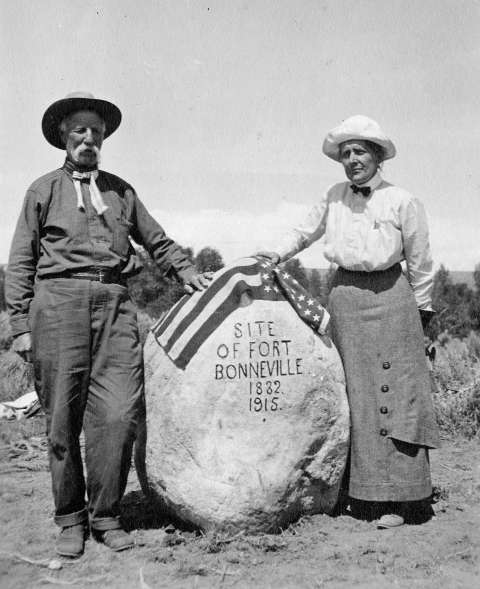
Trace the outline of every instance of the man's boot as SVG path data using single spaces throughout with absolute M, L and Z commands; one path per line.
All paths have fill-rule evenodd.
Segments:
M 114 529 L 98 532 L 96 534 L 97 539 L 105 544 L 110 549 L 117 552 L 133 548 L 134 546 L 134 542 L 131 536 L 124 530 L 120 528 Z
M 58 535 L 56 543 L 56 552 L 60 555 L 74 558 L 82 555 L 84 550 L 86 530 L 85 529 L 85 525 L 83 523 L 74 525 L 63 527 Z

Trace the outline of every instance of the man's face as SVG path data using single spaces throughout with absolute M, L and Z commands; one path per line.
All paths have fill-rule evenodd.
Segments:
M 102 145 L 105 129 L 105 123 L 97 113 L 90 111 L 78 111 L 68 116 L 63 122 L 61 126 L 61 136 L 65 143 L 68 159 L 80 166 L 91 167 L 96 165 L 99 161 L 100 150 Z
M 353 140 L 342 143 L 340 147 L 340 160 L 350 181 L 356 184 L 362 184 L 368 182 L 375 174 L 378 167 L 378 163 L 375 155 L 366 142 L 362 140 Z

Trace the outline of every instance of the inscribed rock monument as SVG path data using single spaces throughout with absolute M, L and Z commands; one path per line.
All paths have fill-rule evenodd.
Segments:
M 319 335 L 313 328 L 323 330 L 328 319 L 325 310 L 306 294 L 299 294 L 289 276 L 279 284 L 279 270 L 251 257 L 219 272 L 208 290 L 185 299 L 157 331 L 149 335 L 145 347 L 147 421 L 146 472 L 140 473 L 143 488 L 161 500 L 177 517 L 205 529 L 257 532 L 277 530 L 300 515 L 330 511 L 336 502 L 348 452 L 349 418 L 343 370 L 338 353 L 328 337 Z M 137 464 L 142 459 L 139 446 Z M 310 317 L 311 326 L 303 320 Z

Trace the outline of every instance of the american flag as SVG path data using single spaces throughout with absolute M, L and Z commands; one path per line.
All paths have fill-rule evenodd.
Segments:
M 253 300 L 288 301 L 299 315 L 310 327 L 321 335 L 325 334 L 330 318 L 324 307 L 302 287 L 296 279 L 270 261 L 258 258 L 243 258 L 218 272 L 206 290 L 182 297 L 171 309 L 155 323 L 151 329 L 158 343 L 177 366 L 184 369 L 203 343 L 234 310 L 241 306 L 242 295 L 248 294 Z

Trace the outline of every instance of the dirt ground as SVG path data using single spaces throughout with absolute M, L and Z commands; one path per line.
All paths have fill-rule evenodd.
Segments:
M 247 536 L 242 534 L 231 537 L 180 531 L 154 511 L 142 495 L 134 470 L 131 471 L 127 492 L 122 504 L 125 523 L 135 537 L 137 547 L 132 551 L 116 554 L 91 539 L 87 543 L 85 554 L 78 560 L 56 560 L 57 570 L 48 567 L 56 558 L 53 550 L 56 530 L 52 520 L 52 503 L 41 417 L 35 417 L 28 429 L 17 423 L 3 422 L 0 427 L 0 588 L 4 589 L 60 586 L 114 588 L 262 588 L 360 588 L 377 589 L 389 587 L 410 588 L 471 588 L 480 586 L 480 441 L 444 440 L 442 449 L 432 453 L 432 467 L 435 490 L 434 517 L 420 525 L 406 525 L 396 530 L 379 531 L 372 522 L 360 521 L 347 514 L 334 517 L 319 515 L 303 518 L 278 535 Z

